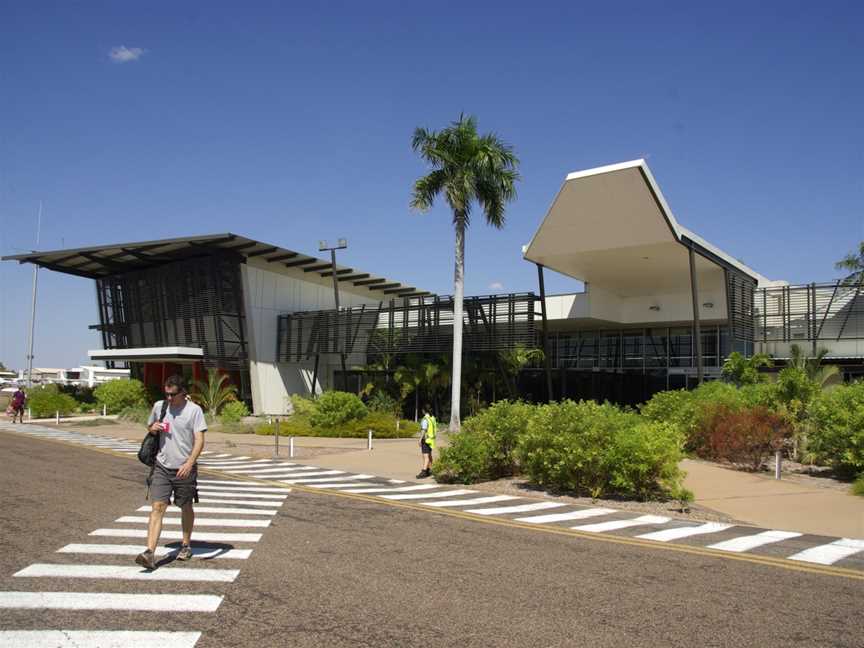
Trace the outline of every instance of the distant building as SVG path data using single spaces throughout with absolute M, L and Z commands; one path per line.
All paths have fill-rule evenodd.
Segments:
M 130 378 L 130 370 L 109 368 L 92 365 L 75 367 L 67 369 L 55 368 L 33 368 L 31 382 L 35 384 L 49 384 L 72 385 L 93 388 L 103 383 L 113 380 Z M 27 373 L 24 369 L 14 375 L 18 383 L 24 385 L 27 381 Z

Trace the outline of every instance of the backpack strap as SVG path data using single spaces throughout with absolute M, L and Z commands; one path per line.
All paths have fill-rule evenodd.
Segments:
M 155 470 L 155 466 L 156 462 L 154 461 L 153 465 L 150 467 L 150 471 L 146 481 L 147 487 L 146 491 L 145 500 L 149 500 L 150 486 L 151 488 L 153 474 Z M 162 422 L 166 416 L 169 404 L 167 398 L 162 401 L 161 411 L 158 422 Z M 150 433 L 148 428 L 148 434 Z

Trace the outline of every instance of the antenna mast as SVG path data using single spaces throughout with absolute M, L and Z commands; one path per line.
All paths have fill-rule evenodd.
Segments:
M 32 296 L 31 315 L 28 342 L 28 351 L 27 358 L 28 362 L 27 379 L 27 387 L 32 387 L 32 380 L 34 335 L 36 308 L 38 273 L 39 266 L 34 263 L 32 290 Z M 38 249 L 41 231 L 42 203 L 40 199 L 37 221 L 36 246 Z M 39 250 L 33 250 L 34 253 Z

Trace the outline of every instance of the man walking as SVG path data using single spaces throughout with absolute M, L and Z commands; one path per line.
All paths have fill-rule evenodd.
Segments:
M 159 435 L 159 449 L 150 484 L 151 503 L 146 550 L 136 557 L 136 563 L 151 571 L 156 568 L 155 552 L 161 532 L 163 516 L 173 496 L 175 505 L 182 509 L 182 544 L 176 560 L 188 560 L 192 558 L 191 539 L 194 523 L 193 501 L 197 501 L 197 459 L 204 447 L 204 433 L 207 427 L 203 412 L 199 406 L 187 398 L 185 380 L 180 376 L 175 375 L 165 379 L 164 390 L 165 400 L 157 402 L 152 409 L 148 422 L 148 434 Z
M 428 407 L 424 405 L 423 410 L 424 415 L 420 423 L 421 430 L 420 441 L 420 445 L 422 461 L 422 467 L 420 473 L 415 477 L 419 479 L 431 476 L 432 452 L 435 446 L 435 440 L 437 429 L 437 422 L 435 418 L 429 411 Z

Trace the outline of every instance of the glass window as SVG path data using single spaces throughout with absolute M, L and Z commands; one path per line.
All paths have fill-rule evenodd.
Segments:
M 646 366 L 663 367 L 667 366 L 667 330 L 663 328 L 649 329 L 645 337 L 645 358 Z
M 693 354 L 692 349 L 692 336 L 690 328 L 672 328 L 669 332 L 669 344 L 670 366 L 675 367 L 689 367 L 693 365 L 692 358 Z
M 596 366 L 598 351 L 598 336 L 596 332 L 592 331 L 585 331 L 580 333 L 579 340 L 579 350 L 578 367 L 589 368 Z
M 619 331 L 604 331 L 600 333 L 599 345 L 598 366 L 602 367 L 615 368 L 621 366 L 620 351 L 620 344 L 621 340 Z
M 643 365 L 643 332 L 641 329 L 637 331 L 625 331 L 622 336 L 623 346 L 623 367 L 634 367 L 641 368 Z
M 558 338 L 558 367 L 575 367 L 577 363 L 578 353 L 578 334 L 571 333 L 569 334 L 560 334 Z

